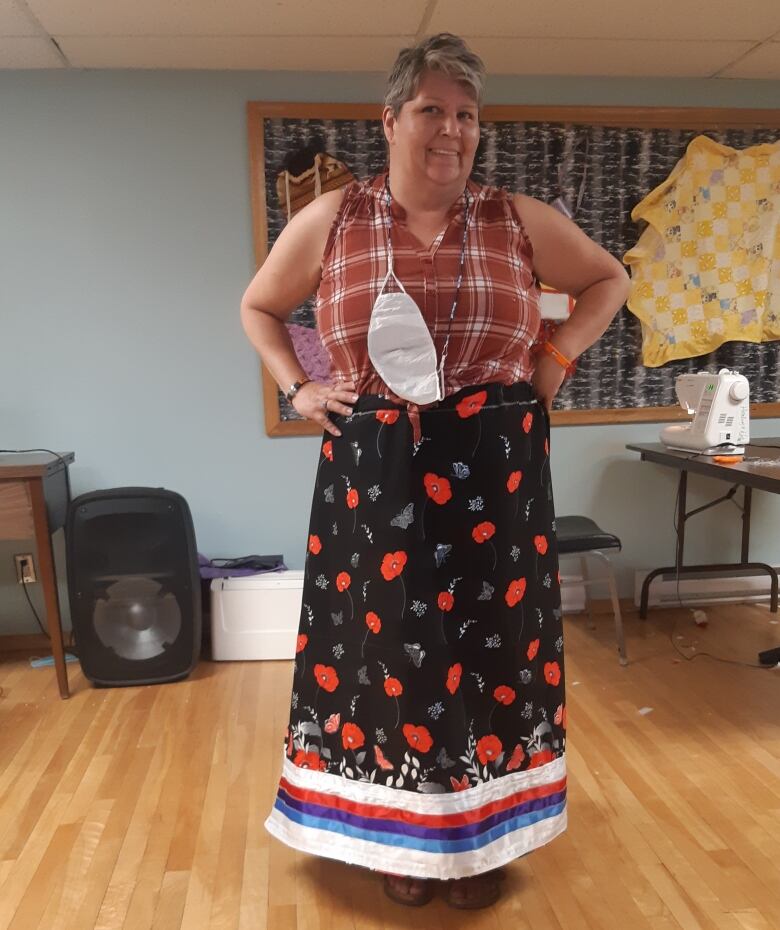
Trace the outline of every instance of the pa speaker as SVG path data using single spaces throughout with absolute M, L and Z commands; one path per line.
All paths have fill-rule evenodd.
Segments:
M 86 677 L 97 686 L 124 686 L 172 682 L 186 677 L 198 661 L 201 642 L 201 602 L 196 544 L 191 514 L 185 499 L 172 491 L 149 488 L 120 488 L 88 493 L 71 501 L 66 529 L 67 572 L 72 625 L 80 664 Z

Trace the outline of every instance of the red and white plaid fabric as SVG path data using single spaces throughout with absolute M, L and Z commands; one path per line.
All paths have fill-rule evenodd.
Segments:
M 507 384 L 530 379 L 533 369 L 531 350 L 540 324 L 539 289 L 532 270 L 532 247 L 508 192 L 470 182 L 471 218 L 467 241 L 463 279 L 452 329 L 444 375 L 446 395 L 471 385 L 492 382 Z M 395 397 L 373 369 L 366 346 L 371 311 L 387 269 L 387 215 L 386 174 L 382 174 L 369 181 L 350 183 L 329 235 L 322 259 L 322 275 L 316 302 L 317 331 L 329 355 L 334 379 L 354 380 L 358 391 Z M 407 229 L 404 209 L 391 200 L 392 240 L 395 274 L 418 305 L 431 332 L 439 360 L 444 345 L 460 262 L 466 197 L 462 194 L 451 209 L 448 226 L 427 249 Z M 397 288 L 391 278 L 388 289 Z

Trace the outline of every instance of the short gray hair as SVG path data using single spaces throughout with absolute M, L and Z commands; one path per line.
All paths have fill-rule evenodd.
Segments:
M 470 88 L 479 108 L 482 102 L 486 71 L 483 61 L 472 52 L 461 38 L 449 33 L 440 33 L 419 42 L 415 45 L 400 51 L 390 74 L 384 103 L 397 115 L 404 104 L 416 95 L 421 78 L 426 71 L 436 71 L 465 84 Z

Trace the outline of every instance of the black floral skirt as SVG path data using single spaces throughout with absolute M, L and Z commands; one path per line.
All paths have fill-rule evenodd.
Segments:
M 275 805 L 265 825 L 273 835 L 297 849 L 392 872 L 441 879 L 461 877 L 493 869 L 551 840 L 566 828 L 565 708 L 562 623 L 549 458 L 549 419 L 527 383 L 489 384 L 465 389 L 420 414 L 421 437 L 415 444 L 407 410 L 375 395 L 361 396 L 351 417 L 335 417 L 343 436 L 323 440 L 314 494 L 290 716 L 283 769 Z

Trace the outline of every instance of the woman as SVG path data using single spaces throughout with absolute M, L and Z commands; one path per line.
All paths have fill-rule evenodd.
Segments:
M 283 775 L 267 829 L 295 848 L 384 871 L 386 894 L 403 904 L 425 904 L 439 879 L 453 907 L 485 907 L 500 895 L 500 866 L 551 840 L 565 829 L 565 711 L 561 613 L 549 465 L 549 410 L 570 362 L 600 336 L 627 296 L 627 278 L 620 264 L 558 212 L 529 197 L 475 184 L 469 179 L 478 142 L 484 67 L 459 38 L 443 33 L 401 52 L 390 78 L 382 122 L 389 149 L 389 173 L 319 197 L 287 225 L 246 293 L 241 314 L 248 337 L 299 413 L 325 429 L 314 493 L 300 630 Z M 307 382 L 284 328 L 286 315 L 316 290 L 318 329 L 332 360 L 333 384 Z M 577 297 L 577 309 L 534 362 L 530 350 L 540 323 L 538 280 Z

